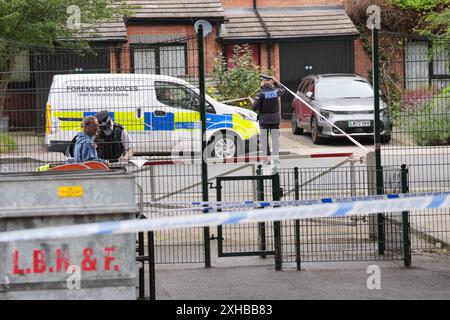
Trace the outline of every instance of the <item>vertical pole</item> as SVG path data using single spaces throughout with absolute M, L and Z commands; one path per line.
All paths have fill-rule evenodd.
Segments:
M 378 196 L 384 193 L 383 186 L 383 171 L 381 163 L 381 150 L 380 119 L 380 94 L 379 71 L 379 31 L 375 26 L 372 30 L 373 76 L 374 100 L 374 133 L 375 155 L 376 181 L 376 191 Z M 378 244 L 379 254 L 383 256 L 385 249 L 384 220 L 384 215 L 381 213 L 377 214 L 378 232 Z
M 257 201 L 264 201 L 264 181 L 262 177 L 262 166 L 258 165 L 256 172 L 256 174 L 258 178 L 256 187 L 257 189 Z M 257 224 L 259 225 L 258 226 L 260 245 L 260 251 L 264 252 L 267 251 L 266 240 L 266 226 L 265 222 L 261 222 Z M 261 257 L 263 259 L 267 258 L 265 254 L 264 253 Z
M 297 271 L 301 271 L 301 266 L 300 245 L 300 222 L 299 220 L 295 220 L 295 243 L 296 257 L 296 261 Z M 299 172 L 299 168 L 295 166 L 294 171 L 295 200 L 300 200 L 300 189 Z
M 253 180 L 252 181 L 252 199 L 258 201 L 258 192 L 257 181 Z M 257 164 L 255 163 L 251 165 L 252 173 L 252 175 L 253 177 L 257 176 Z
M 207 143 L 206 138 L 206 108 L 205 77 L 204 50 L 204 32 L 203 27 L 201 24 L 198 29 L 198 55 L 199 75 L 200 105 L 200 111 L 202 128 L 201 131 L 202 150 L 201 157 L 202 161 L 201 165 L 202 177 L 202 199 L 205 203 L 209 201 L 208 178 L 208 172 L 206 154 Z M 204 239 L 205 261 L 205 268 L 211 268 L 210 236 L 209 227 L 204 227 Z M 208 214 L 208 210 L 206 208 L 203 213 Z
M 156 201 L 156 189 L 155 178 L 155 174 L 154 172 L 155 168 L 154 166 L 150 166 L 149 172 L 150 188 L 151 192 L 150 195 L 150 199 L 152 202 Z
M 223 256 L 223 227 L 224 226 L 220 225 L 217 227 L 218 237 L 217 235 L 218 245 L 218 256 L 221 257 Z M 222 202 L 222 183 L 220 178 L 217 178 L 216 183 L 216 194 L 217 202 Z M 218 209 L 217 212 L 222 212 L 222 209 Z
M 155 251 L 154 240 L 154 233 L 155 232 L 151 231 L 147 233 L 148 249 L 149 257 L 148 262 L 149 260 L 149 284 L 150 300 L 156 300 L 156 288 L 155 267 L 155 254 L 154 249 Z
M 278 271 L 282 270 L 282 254 L 281 231 L 281 221 L 274 221 L 274 232 L 275 266 L 275 270 Z M 279 173 L 274 174 L 272 177 L 273 199 L 275 201 L 281 200 L 280 189 L 280 178 Z
M 412 261 L 410 245 L 410 234 L 409 215 L 409 211 L 402 211 L 403 241 L 403 245 L 404 263 L 405 267 L 411 266 Z M 409 193 L 408 176 L 408 169 L 404 163 L 401 167 L 401 183 L 402 193 Z
M 355 162 L 352 158 L 352 160 L 350 160 L 350 181 L 351 187 L 350 185 L 351 191 L 351 197 L 356 196 L 356 173 L 355 166 Z
M 139 295 L 138 299 L 140 300 L 145 299 L 145 265 L 144 261 L 138 260 L 142 263 L 140 267 L 138 272 L 139 282 Z M 138 253 L 139 257 L 143 257 L 145 253 L 144 250 L 144 233 L 139 231 L 138 236 Z

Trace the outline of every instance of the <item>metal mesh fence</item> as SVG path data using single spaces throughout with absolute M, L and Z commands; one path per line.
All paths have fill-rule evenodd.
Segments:
M 411 247 L 415 253 L 431 250 L 447 250 L 450 246 L 450 209 L 428 209 L 426 210 L 417 210 L 411 211 L 410 220 L 412 239 Z M 408 183 L 410 192 L 446 191 L 450 189 L 450 180 L 445 177 L 448 166 L 444 163 L 429 167 L 429 166 L 416 165 L 408 167 L 409 173 L 409 179 Z
M 383 222 L 375 215 L 354 216 L 350 217 L 306 219 L 283 222 L 282 237 L 284 262 L 344 261 L 387 260 L 403 259 L 403 242 L 401 213 L 383 214 Z M 355 165 L 352 160 L 345 166 L 331 170 L 327 168 L 301 168 L 287 169 L 280 172 L 283 191 L 283 200 L 308 200 L 332 197 L 346 197 L 370 195 L 375 193 L 375 188 L 373 176 L 375 176 L 375 168 Z M 392 180 L 384 186 L 387 193 L 400 192 L 400 179 L 395 184 Z M 392 168 L 384 171 L 385 177 L 392 176 L 400 177 L 400 168 Z M 379 229 L 380 225 L 384 234 L 380 238 Z M 380 246 L 384 247 L 380 255 Z
M 66 152 L 73 138 L 83 131 L 81 124 L 84 119 L 106 109 L 112 122 L 99 124 L 112 135 L 92 135 L 92 144 L 97 146 L 99 158 L 110 161 L 112 167 L 123 168 L 136 176 L 138 198 L 146 218 L 196 214 L 195 209 L 163 203 L 170 202 L 200 201 L 202 197 L 201 146 L 201 128 L 198 85 L 199 53 L 197 38 L 192 37 L 160 42 L 138 43 L 116 47 L 94 47 L 88 50 L 31 48 L 15 44 L 19 53 L 9 62 L 14 68 L 0 68 L 0 173 L 31 172 L 46 164 L 51 168 L 70 161 Z M 382 92 L 394 120 L 391 141 L 382 147 L 384 187 L 386 193 L 401 192 L 400 165 L 404 163 L 409 167 L 409 192 L 449 190 L 449 137 L 449 40 L 421 38 L 395 34 L 381 33 L 380 38 L 380 75 Z M 377 215 L 346 218 L 310 219 L 282 223 L 284 261 L 330 261 L 396 259 L 403 256 L 402 213 L 385 215 L 381 223 Z M 280 172 L 282 200 L 311 199 L 375 194 L 374 169 L 349 162 L 340 167 L 284 169 Z M 205 237 L 203 228 L 155 232 L 156 263 L 196 263 L 205 261 Z M 217 177 L 241 176 L 241 181 L 222 179 L 221 201 L 273 199 L 272 179 L 255 180 L 255 164 L 251 162 L 245 170 L 214 166 L 207 182 L 214 183 Z M 214 231 L 222 243 L 222 254 L 271 254 L 274 248 L 272 224 L 254 224 L 237 228 L 223 228 L 220 234 Z M 410 217 L 412 250 L 426 250 L 448 246 L 449 210 L 411 212 Z M 233 118 L 218 112 L 206 101 L 209 125 L 218 120 L 227 128 L 233 125 Z M 135 162 L 115 163 L 132 144 Z M 218 200 L 218 195 L 210 190 L 211 200 Z M 379 228 L 383 228 L 383 239 L 377 239 Z M 124 144 L 122 149 L 116 141 L 119 135 Z
M 450 55 L 450 39 L 441 37 L 427 37 L 381 32 L 379 40 L 380 84 L 384 100 L 390 108 L 393 120 L 393 128 L 392 141 L 382 146 L 382 166 L 407 164 L 409 172 L 409 192 L 434 191 L 449 190 L 450 172 Z M 448 246 L 449 241 L 448 237 L 449 211 L 445 209 L 438 210 L 423 210 L 411 212 L 412 249 L 417 251 L 440 248 Z
M 407 164 L 410 169 L 410 180 L 415 183 L 420 181 L 428 185 L 430 189 L 442 187 L 444 182 L 450 180 L 449 172 L 450 120 L 450 38 L 430 38 L 382 32 L 379 41 L 380 85 L 385 103 L 389 106 L 393 121 L 392 143 L 382 145 L 382 157 L 383 165 L 396 165 Z
M 220 257 L 231 256 L 265 256 L 274 254 L 274 223 L 270 222 L 262 222 L 237 225 L 223 226 L 219 226 L 217 238 L 218 242 L 218 254 Z M 274 176 L 262 176 L 261 169 L 257 169 L 254 176 L 237 176 L 219 177 L 216 182 L 217 198 L 218 201 L 246 201 L 250 200 L 257 201 L 270 201 L 274 199 L 273 180 Z M 222 211 L 235 211 L 237 208 L 229 208 Z M 245 211 L 251 208 L 244 208 Z

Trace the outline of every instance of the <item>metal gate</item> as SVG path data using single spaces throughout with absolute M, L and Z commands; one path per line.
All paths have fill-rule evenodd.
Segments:
M 403 260 L 408 267 L 411 263 L 409 212 L 394 212 L 366 215 L 318 218 L 308 218 L 299 220 L 283 221 L 282 237 L 283 257 L 283 262 L 296 262 L 297 270 L 301 270 L 301 264 L 305 262 L 369 261 L 384 261 Z M 370 195 L 374 189 L 373 177 L 375 172 L 375 167 L 362 167 L 350 162 L 350 166 L 344 166 L 331 170 L 327 168 L 280 169 L 281 185 L 284 190 L 283 195 L 283 200 L 316 200 L 326 198 L 345 198 Z M 392 167 L 384 167 L 384 194 L 408 193 L 408 170 L 405 165 L 400 168 Z
M 260 256 L 264 258 L 268 255 L 275 255 L 275 263 L 277 269 L 281 269 L 281 222 L 276 222 L 262 223 L 254 223 L 235 225 L 218 226 L 218 257 L 225 257 L 248 256 Z M 269 176 L 265 175 L 261 175 L 261 168 L 258 168 L 257 176 L 234 176 L 218 177 L 216 180 L 217 201 L 244 201 L 248 200 L 265 201 L 275 201 L 280 200 L 282 192 L 280 188 L 280 179 L 279 174 Z M 236 211 L 236 208 L 230 208 L 227 210 Z M 240 190 L 237 194 L 235 190 Z

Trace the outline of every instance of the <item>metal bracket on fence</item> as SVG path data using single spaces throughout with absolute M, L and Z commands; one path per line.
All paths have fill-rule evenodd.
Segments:
M 219 240 L 223 241 L 224 239 L 224 238 L 220 236 L 221 237 L 217 236 L 217 238 L 213 233 L 210 238 L 210 240 Z
M 209 189 L 216 189 L 220 186 L 213 186 L 215 185 L 211 182 L 209 182 L 208 185 L 209 185 Z

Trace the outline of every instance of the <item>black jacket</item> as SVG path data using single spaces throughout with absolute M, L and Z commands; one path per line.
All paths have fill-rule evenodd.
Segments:
M 260 94 L 256 97 L 252 106 L 253 110 L 259 113 L 259 119 L 260 125 L 276 125 L 280 123 L 280 112 L 279 97 L 285 93 L 285 89 L 279 86 L 265 85 L 261 87 Z
M 119 124 L 114 123 L 113 127 L 113 131 L 111 135 L 106 135 L 103 131 L 99 131 L 99 132 L 96 138 L 96 142 L 98 145 L 97 151 L 100 158 L 105 159 L 111 162 L 116 162 L 123 154 L 125 150 L 122 141 L 122 134 L 124 127 Z

